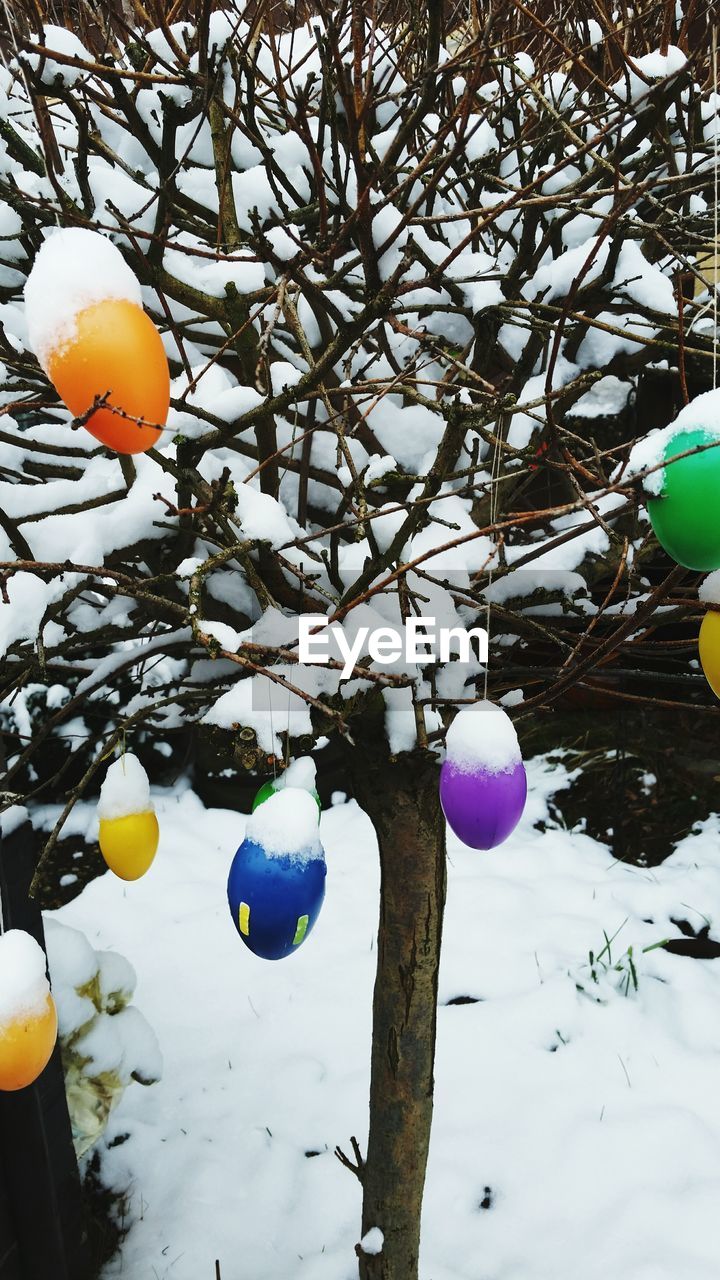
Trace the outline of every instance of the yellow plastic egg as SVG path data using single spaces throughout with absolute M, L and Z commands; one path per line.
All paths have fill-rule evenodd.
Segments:
M 156 815 L 152 809 L 144 812 L 113 818 L 101 818 L 99 824 L 99 842 L 101 851 L 108 866 L 117 876 L 126 881 L 136 880 L 146 873 L 154 859 L 159 844 L 159 828 Z
M 716 696 L 720 698 L 720 613 L 709 609 L 704 618 L 699 632 L 699 657 L 705 677 Z
M 36 1080 L 50 1059 L 57 1037 L 58 1022 L 56 1008 L 52 996 L 48 993 L 43 1010 L 37 1013 L 22 1015 L 0 1026 L 0 1091 L 14 1091 L 24 1088 Z

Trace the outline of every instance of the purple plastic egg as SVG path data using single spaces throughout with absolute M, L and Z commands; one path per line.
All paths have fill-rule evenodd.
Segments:
M 481 768 L 471 771 L 459 769 L 451 760 L 446 760 L 441 767 L 440 780 L 440 799 L 447 822 L 457 837 L 465 844 L 475 849 L 489 850 L 502 843 L 514 830 L 523 812 L 527 794 L 527 780 L 524 765 L 520 760 L 508 770 L 493 772 Z

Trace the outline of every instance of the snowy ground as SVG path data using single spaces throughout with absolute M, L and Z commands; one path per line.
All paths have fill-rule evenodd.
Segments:
M 535 763 L 526 817 L 513 838 L 500 850 L 478 855 L 450 840 L 449 895 L 441 985 L 435 1119 L 424 1217 L 422 1280 L 717 1280 L 717 1210 L 720 1194 L 720 964 L 641 949 L 678 932 L 669 917 L 687 918 L 697 927 L 720 918 L 718 819 L 712 818 L 661 867 L 651 871 L 618 864 L 601 845 L 578 833 L 533 827 L 547 817 L 546 796 L 563 784 L 564 770 Z M 295 957 L 273 964 L 252 957 L 234 931 L 224 900 L 226 873 L 245 821 L 228 810 L 206 811 L 191 791 L 156 795 L 163 838 L 157 860 L 145 879 L 127 887 L 108 873 L 57 915 L 87 933 L 94 946 L 118 948 L 139 972 L 136 1002 L 158 1032 L 165 1059 L 164 1080 L 151 1088 L 131 1085 L 111 1123 L 110 1135 L 131 1134 L 104 1154 L 105 1177 L 130 1187 L 132 1226 L 120 1256 L 107 1267 L 106 1280 L 213 1280 L 216 1257 L 224 1280 L 351 1280 L 359 1221 L 359 1186 L 332 1155 L 354 1133 L 365 1144 L 378 870 L 372 827 L 353 802 L 324 813 L 321 832 L 328 856 L 328 896 L 315 932 Z M 632 945 L 639 982 L 635 993 L 627 965 L 593 982 L 587 956 L 620 928 L 612 947 L 613 963 Z M 474 996 L 479 1003 L 447 1004 L 457 996 Z

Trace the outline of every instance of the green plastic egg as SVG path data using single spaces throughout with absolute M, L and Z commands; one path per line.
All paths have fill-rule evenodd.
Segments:
M 711 571 L 720 567 L 720 436 L 702 429 L 675 433 L 665 447 L 664 458 L 668 459 L 699 445 L 717 441 L 717 447 L 679 459 L 665 467 L 662 494 L 648 500 L 648 511 L 656 537 L 668 554 L 680 565 L 696 571 Z
M 253 801 L 252 808 L 253 812 L 271 796 L 275 793 L 276 789 L 271 779 L 262 785 L 258 791 Z M 315 789 L 310 793 L 316 801 L 318 808 L 318 821 L 321 813 L 321 804 L 320 797 Z

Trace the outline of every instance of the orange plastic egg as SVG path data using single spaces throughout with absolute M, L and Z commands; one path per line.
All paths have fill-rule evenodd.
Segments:
M 40 1012 L 32 1014 L 22 1014 L 0 1026 L 0 1091 L 15 1091 L 23 1088 L 35 1081 L 49 1061 L 56 1041 L 58 1025 L 56 1006 L 52 997 L 49 993 L 46 998 L 45 1006 Z
M 76 417 L 85 413 L 97 398 L 108 393 L 108 408 L 98 409 L 85 424 L 88 431 L 105 445 L 119 453 L 128 454 L 142 453 L 157 443 L 169 409 L 170 385 L 168 362 L 160 336 L 153 323 L 140 306 L 126 299 L 107 299 L 86 308 L 75 317 L 75 332 L 71 341 L 49 355 L 47 371 L 61 398 Z M 113 411 L 113 406 L 129 414 L 129 419 Z M 150 426 L 131 420 L 138 418 Z
M 148 870 L 154 859 L 159 844 L 159 825 L 154 811 L 150 811 L 110 818 L 101 818 L 99 824 L 99 841 L 102 854 L 109 868 L 120 878 L 126 881 L 138 880 Z

